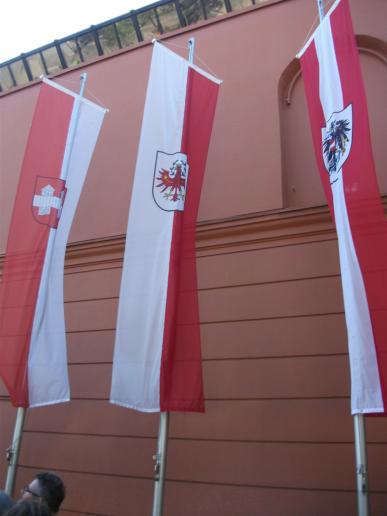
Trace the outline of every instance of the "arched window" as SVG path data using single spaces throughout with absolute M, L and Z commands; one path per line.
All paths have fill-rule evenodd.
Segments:
M 295 58 L 288 66 L 282 74 L 279 85 L 279 93 L 281 128 L 282 166 L 284 190 L 284 207 L 303 207 L 327 204 L 317 168 L 311 136 L 305 95 L 299 61 Z M 357 36 L 357 40 L 367 99 L 373 149 L 379 185 L 381 194 L 387 194 L 387 142 L 386 138 L 387 130 L 386 104 L 387 68 L 387 43 L 368 36 Z

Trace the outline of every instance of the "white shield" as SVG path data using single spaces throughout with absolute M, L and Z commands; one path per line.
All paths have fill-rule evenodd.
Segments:
M 40 224 L 44 224 L 52 228 L 57 228 L 59 221 L 67 189 L 66 188 L 64 180 L 57 178 L 41 176 L 36 177 L 35 189 L 32 201 L 32 210 L 34 219 Z
M 187 161 L 187 157 L 184 153 L 178 152 L 173 154 L 169 154 L 161 151 L 157 151 L 154 175 L 153 184 L 153 196 L 156 203 L 163 211 L 183 211 L 185 202 L 187 187 L 188 175 L 189 167 Z
M 339 112 L 334 112 L 326 123 L 326 127 L 322 129 L 322 148 L 323 158 L 326 169 L 329 174 L 331 184 L 337 180 L 342 168 L 350 153 L 352 142 L 352 106 L 350 103 L 345 109 Z

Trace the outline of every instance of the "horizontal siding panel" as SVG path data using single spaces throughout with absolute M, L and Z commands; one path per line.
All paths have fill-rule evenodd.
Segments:
M 350 399 L 302 399 L 292 400 L 207 401 L 205 414 L 187 413 L 171 413 L 170 418 L 169 435 L 173 438 L 231 440 L 324 442 L 353 442 L 353 422 L 350 412 Z M 25 427 L 26 431 L 75 433 L 126 436 L 156 437 L 158 430 L 159 414 L 148 414 L 131 410 L 100 400 L 74 400 L 68 403 L 36 408 L 27 412 Z M 387 443 L 387 418 L 378 418 L 368 417 L 366 421 L 367 443 Z M 8 443 L 12 434 L 16 413 L 9 402 L 4 401 L 0 406 L 0 415 L 4 422 L 1 437 Z
M 106 400 L 73 400 L 68 403 L 36 408 L 28 412 L 25 427 L 26 431 L 42 432 L 73 433 L 101 435 L 126 436 L 156 437 L 158 430 L 159 414 L 147 413 L 131 410 L 110 403 Z
M 352 419 L 349 414 L 349 400 L 323 400 L 281 400 L 223 401 L 207 401 L 205 414 L 193 414 L 175 413 L 170 416 L 170 437 L 181 438 L 252 441 L 268 441 L 337 442 L 341 441 L 346 442 L 353 439 Z M 326 425 L 327 420 L 335 424 Z
M 205 395 L 207 399 L 239 399 L 321 397 L 349 396 L 349 381 L 348 362 L 345 356 L 282 358 L 275 359 L 211 361 L 203 363 Z M 70 365 L 70 383 L 73 398 L 107 398 L 110 392 L 111 372 L 111 364 Z
M 201 318 L 202 322 L 288 317 L 343 312 L 340 278 L 322 278 L 315 279 L 264 285 L 252 285 L 245 287 L 226 288 L 203 291 L 199 292 L 199 301 Z
M 356 495 L 352 492 L 344 492 L 303 490 L 269 489 L 254 487 L 226 486 L 171 482 L 167 482 L 165 492 L 165 515 L 170 516 L 212 516 L 216 515 L 223 516 L 352 516 L 356 514 Z M 377 512 L 379 516 L 384 516 L 384 512 Z
M 65 274 L 64 287 L 64 295 L 67 302 L 71 301 L 88 300 L 92 299 L 118 297 L 121 278 L 121 267 L 110 268 L 90 271 L 86 270 L 81 272 L 71 273 Z
M 170 438 L 189 439 L 199 439 L 265 441 L 324 442 L 353 442 L 353 425 L 348 399 L 310 400 L 207 401 L 205 414 L 175 413 L 170 414 L 169 433 Z M 25 427 L 26 431 L 150 437 L 157 437 L 159 416 L 126 409 L 101 400 L 74 400 L 65 404 L 39 408 L 29 411 Z M 382 425 L 378 437 L 382 437 L 382 432 L 387 430 L 386 425 Z M 367 431 L 368 440 L 372 439 L 374 432 Z M 383 437 L 387 444 L 387 433 Z
M 308 277 L 339 275 L 338 249 L 336 240 L 326 241 L 275 247 L 264 249 L 258 249 L 246 252 L 241 251 L 210 256 L 199 256 L 197 261 L 199 288 L 212 288 L 235 285 L 272 282 L 300 279 Z
M 89 398 L 93 399 L 98 398 L 109 399 L 111 380 L 112 368 L 111 364 L 87 364 L 85 365 L 73 365 L 69 366 L 69 372 L 71 396 L 73 398 Z
M 174 482 L 166 480 L 165 491 L 164 513 L 168 516 L 283 516 L 351 516 L 356 514 L 356 495 L 354 491 L 348 492 L 259 488 L 261 487 L 226 486 L 197 483 Z M 153 496 L 153 480 L 137 479 L 76 473 L 58 472 L 66 484 L 67 494 L 59 514 L 71 516 L 90 514 L 105 516 L 127 516 L 131 514 L 138 516 L 149 516 L 152 510 Z M 371 512 L 372 516 L 384 516 L 387 503 L 387 494 L 370 493 Z M 24 485 L 28 483 L 38 470 L 20 467 L 18 471 L 16 493 Z M 135 513 L 129 511 L 135 500 Z
M 154 464 L 152 458 L 156 451 L 157 444 L 156 439 L 110 437 L 69 435 L 33 433 L 28 432 L 23 435 L 23 440 L 20 455 L 20 465 L 27 467 L 38 467 L 43 470 L 50 470 L 54 469 L 110 475 L 117 475 L 141 478 L 145 477 L 153 478 L 153 470 Z
M 204 441 L 190 441 L 170 439 L 168 445 L 167 478 L 172 480 L 241 485 L 256 485 L 287 488 L 309 489 L 350 490 L 354 488 L 354 453 L 353 444 L 258 443 Z M 50 470 L 55 468 L 61 470 L 109 475 L 129 476 L 137 478 L 153 478 L 153 456 L 156 449 L 156 439 L 142 439 L 26 433 L 23 438 L 20 460 L 20 464 L 25 467 L 37 467 Z M 379 460 L 374 467 L 373 490 L 387 491 L 387 478 L 383 473 L 387 457 L 387 446 L 372 445 L 379 456 Z
M 330 356 L 326 357 L 308 357 L 253 360 L 235 360 L 204 362 L 204 374 L 205 396 L 210 399 L 232 399 L 239 398 L 244 399 L 275 398 L 348 396 L 349 378 L 347 359 L 343 356 Z
M 384 491 L 387 495 L 387 477 L 386 473 L 387 455 L 387 444 L 366 443 L 366 445 L 368 478 L 369 484 L 369 489 L 372 491 Z
M 345 324 L 342 315 L 325 316 L 306 318 L 294 318 L 272 321 L 247 321 L 228 323 L 218 323 L 201 326 L 202 353 L 203 359 L 246 358 L 273 357 L 305 355 L 334 354 L 346 353 L 347 349 Z M 115 334 L 115 330 L 76 332 L 67 334 L 69 363 L 80 363 L 91 362 L 95 363 L 112 361 Z M 325 332 L 319 330 L 324 328 Z
M 350 490 L 355 489 L 355 479 L 354 448 L 353 444 L 257 443 L 251 443 L 204 441 L 188 441 L 170 440 L 168 451 L 167 479 L 242 485 L 256 485 L 287 488 L 307 489 Z M 384 472 L 387 459 L 387 445 L 372 445 L 375 454 L 379 454 L 379 461 L 374 463 L 373 490 L 387 492 L 387 477 Z
M 322 314 L 339 313 L 343 312 L 340 279 L 336 278 L 324 278 L 288 283 L 279 283 L 271 285 L 256 285 L 250 286 L 209 290 L 199 292 L 200 319 L 202 323 L 255 319 L 278 318 Z M 114 298 L 79 302 L 70 302 L 65 305 L 67 331 L 105 330 L 115 328 L 118 300 Z
M 312 243 L 293 245 L 250 251 L 198 257 L 197 264 L 199 289 L 215 288 L 262 283 L 295 280 L 324 276 L 339 275 L 337 240 Z M 70 270 L 65 275 L 65 301 L 74 301 L 94 299 L 118 296 L 122 272 L 121 266 L 114 266 L 95 270 L 86 269 L 75 272 Z
M 103 330 L 101 331 L 95 331 L 81 332 L 67 333 L 67 339 L 68 359 L 69 363 L 88 363 L 111 362 L 113 358 L 113 350 L 115 335 L 115 330 Z
M 204 359 L 243 358 L 275 357 L 303 355 L 335 354 L 347 352 L 347 339 L 345 323 L 343 314 L 333 314 L 331 315 L 256 321 L 245 321 L 201 324 L 202 355 Z M 115 330 L 110 330 L 79 332 L 71 332 L 67 333 L 68 355 L 70 363 L 99 362 L 107 362 L 112 360 L 115 335 Z
M 366 431 L 366 438 L 368 443 L 376 442 L 381 443 L 387 443 L 387 417 L 375 417 L 371 416 L 369 417 L 365 417 Z
M 135 510 L 134 516 L 149 516 L 152 510 L 153 480 L 148 479 L 123 478 L 118 476 L 94 475 L 83 473 L 57 471 L 66 485 L 66 497 L 61 507 L 60 515 L 80 516 L 87 514 L 106 516 L 127 516 L 132 513 L 130 508 L 134 506 Z M 20 490 L 22 486 L 28 484 L 35 474 L 41 470 L 19 467 L 17 478 L 16 493 Z M 132 460 L 128 456 L 128 461 Z
M 245 446 L 245 452 L 239 444 L 225 447 L 222 443 L 185 443 L 170 440 L 167 475 L 181 471 L 183 477 L 199 475 L 201 480 L 195 482 L 167 480 L 165 486 L 165 513 L 169 515 L 215 515 L 245 516 L 268 515 L 289 516 L 348 515 L 355 514 L 356 501 L 352 460 L 352 446 L 290 446 Z M 153 483 L 151 479 L 126 478 L 104 474 L 102 466 L 96 475 L 76 471 L 68 472 L 61 470 L 58 462 L 57 470 L 67 486 L 67 495 L 63 508 L 72 511 L 106 515 L 126 516 L 130 500 L 136 500 L 136 515 L 149 514 L 152 502 Z M 384 516 L 387 493 L 370 493 L 372 512 L 374 516 Z M 285 480 L 310 484 L 316 482 L 334 484 L 333 490 L 320 491 L 321 485 L 316 488 L 285 488 L 279 484 Z M 49 437 L 47 441 L 30 443 L 36 445 L 36 451 L 39 457 L 46 457 L 53 447 L 60 448 L 62 443 Z M 39 469 L 20 466 L 18 470 L 16 492 L 31 479 Z M 225 485 L 211 482 L 214 475 L 222 478 L 226 477 L 235 481 Z M 126 450 L 121 446 L 120 462 L 132 462 L 133 455 L 124 455 Z M 105 453 L 104 445 L 94 454 L 103 460 Z M 261 487 L 252 487 L 257 480 L 263 480 Z M 249 488 L 239 484 L 247 477 Z M 112 454 L 116 457 L 115 450 L 111 449 Z M 380 479 L 385 476 L 379 471 Z M 344 492 L 340 492 L 344 484 Z M 267 488 L 273 483 L 272 489 Z
M 203 358 L 257 358 L 261 356 L 271 356 L 275 357 L 284 356 L 347 353 L 347 338 L 344 314 L 332 314 L 330 315 L 263 320 L 210 323 L 201 325 L 202 348 Z
M 106 299 L 87 301 L 65 303 L 65 309 L 66 331 L 70 332 L 77 331 L 90 331 L 103 330 L 115 328 L 116 323 L 118 300 L 117 298 L 113 299 Z
M 167 480 L 165 484 L 165 496 L 164 513 L 168 516 L 221 516 L 351 516 L 356 513 L 356 495 L 354 491 L 346 492 L 283 489 L 277 488 L 273 489 L 254 487 L 212 485 L 203 483 L 176 482 Z M 58 472 L 65 482 L 67 493 L 60 514 L 71 516 L 90 514 L 105 516 L 128 516 L 131 506 L 135 503 L 135 516 L 149 516 L 152 510 L 153 496 L 153 480 L 126 478 L 117 476 L 93 475 L 81 473 Z M 373 516 L 384 516 L 387 503 L 387 494 L 370 493 L 371 512 Z M 28 483 L 39 470 L 19 467 L 15 492 L 19 492 L 22 486 Z

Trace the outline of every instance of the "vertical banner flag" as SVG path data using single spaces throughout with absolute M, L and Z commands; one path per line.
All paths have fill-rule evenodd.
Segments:
M 366 100 L 349 8 L 348 0 L 338 0 L 333 5 L 309 41 L 299 55 L 301 64 L 310 116 L 314 146 L 321 177 L 337 231 L 345 312 L 348 336 L 351 379 L 352 414 L 385 413 L 387 408 L 387 228 L 378 188 L 371 146 Z
M 9 232 L 0 290 L 0 374 L 7 388 L 14 406 L 27 407 L 46 405 L 69 400 L 63 295 L 64 258 L 68 236 L 87 171 L 103 119 L 106 110 L 51 81 L 44 79 L 41 86 L 22 166 Z
M 200 194 L 220 81 L 214 78 L 157 42 L 154 46 L 130 208 L 118 312 L 110 402 L 145 412 L 170 411 L 204 411 L 202 380 L 199 317 L 197 290 L 195 244 L 196 223 Z

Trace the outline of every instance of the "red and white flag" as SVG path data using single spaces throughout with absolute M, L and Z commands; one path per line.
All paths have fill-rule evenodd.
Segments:
M 7 388 L 14 406 L 27 407 L 46 405 L 69 400 L 69 392 L 64 318 L 63 287 L 64 258 L 68 236 L 86 174 L 106 110 L 49 80 L 43 79 L 25 153 L 9 231 L 0 292 L 0 374 Z
M 327 198 L 337 230 L 344 302 L 348 336 L 351 380 L 352 413 L 385 413 L 387 407 L 387 225 L 380 199 L 372 153 L 365 93 L 349 9 L 348 0 L 338 0 L 333 5 L 310 40 L 299 54 L 307 97 L 316 157 Z
M 110 400 L 114 403 L 145 412 L 170 411 L 204 411 L 202 380 L 199 320 L 197 290 L 195 244 L 196 223 L 200 194 L 220 81 L 214 78 L 160 44 L 155 42 L 153 53 L 130 208 L 118 313 Z

